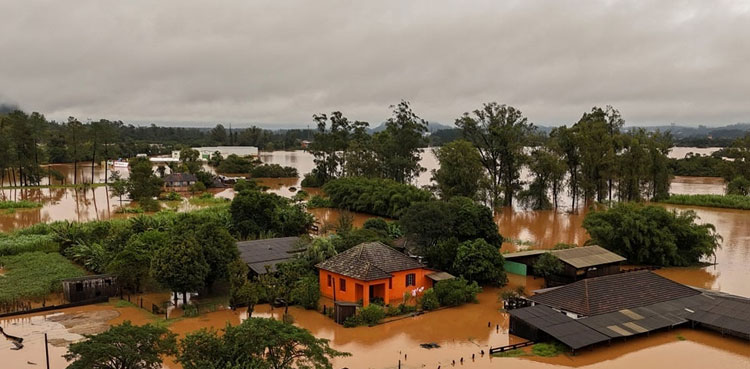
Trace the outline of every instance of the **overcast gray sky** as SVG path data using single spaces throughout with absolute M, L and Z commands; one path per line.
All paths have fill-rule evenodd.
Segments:
M 44 112 L 49 118 L 103 118 L 164 123 L 256 123 L 279 127 L 308 124 L 313 113 L 340 110 L 350 118 L 377 123 L 389 117 L 389 106 L 403 99 L 411 101 L 415 111 L 425 119 L 450 124 L 461 114 L 492 100 L 520 108 L 531 121 L 544 125 L 571 123 L 593 106 L 611 104 L 620 110 L 629 125 L 650 125 L 671 123 L 720 125 L 750 121 L 750 1 L 435 1 L 251 1 L 121 0 L 64 1 L 4 0 L 0 2 L 0 102 L 18 103 L 24 110 Z

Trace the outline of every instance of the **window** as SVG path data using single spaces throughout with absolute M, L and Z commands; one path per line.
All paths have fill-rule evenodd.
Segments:
M 76 285 L 76 292 L 83 292 L 83 283 L 81 282 L 77 282 Z
M 416 277 L 414 273 L 412 273 L 406 275 L 406 286 L 416 286 Z
M 346 291 L 346 280 L 342 278 L 340 278 L 340 291 Z
M 327 286 L 330 287 L 332 286 L 332 279 L 331 275 L 327 275 Z

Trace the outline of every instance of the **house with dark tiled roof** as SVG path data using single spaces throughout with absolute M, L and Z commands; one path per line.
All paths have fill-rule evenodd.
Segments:
M 432 286 L 433 282 L 432 276 L 439 280 L 445 277 L 438 272 L 429 269 L 416 260 L 380 242 L 366 242 L 358 245 L 316 265 L 319 270 L 319 277 L 321 294 L 336 301 L 361 302 L 363 306 L 367 306 L 373 298 L 379 298 L 387 305 L 391 300 L 403 298 L 405 293 L 412 293 L 416 290 L 421 291 Z
M 197 182 L 197 178 L 194 174 L 186 173 L 172 173 L 164 176 L 164 186 L 168 189 L 176 189 L 189 187 Z
M 306 249 L 300 246 L 300 237 L 284 237 L 280 238 L 263 239 L 246 241 L 240 241 L 236 243 L 241 258 L 248 266 L 252 275 L 260 275 L 265 274 L 269 271 L 274 273 L 276 264 L 283 263 L 291 260 Z

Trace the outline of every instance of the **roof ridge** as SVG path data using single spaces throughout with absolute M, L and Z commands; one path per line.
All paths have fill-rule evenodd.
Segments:
M 591 310 L 590 308 L 590 304 L 588 286 L 588 279 L 584 279 L 584 307 L 587 315 L 589 314 Z

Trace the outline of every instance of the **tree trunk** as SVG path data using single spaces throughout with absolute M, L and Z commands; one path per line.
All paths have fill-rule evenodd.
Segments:
M 92 158 L 91 177 L 91 182 L 93 185 L 94 181 L 94 175 L 95 169 L 94 167 L 96 160 L 95 161 L 96 156 L 96 140 L 94 140 L 92 149 Z
M 184 308 L 187 304 L 187 293 L 183 291 L 182 293 L 183 297 L 183 310 Z
M 107 142 L 105 141 L 104 146 L 105 144 L 104 149 L 105 153 L 104 154 L 104 164 L 105 162 L 104 169 L 104 177 L 105 175 L 104 182 L 106 184 L 108 184 L 108 175 L 107 177 L 108 166 L 107 161 L 109 157 L 108 152 Z

